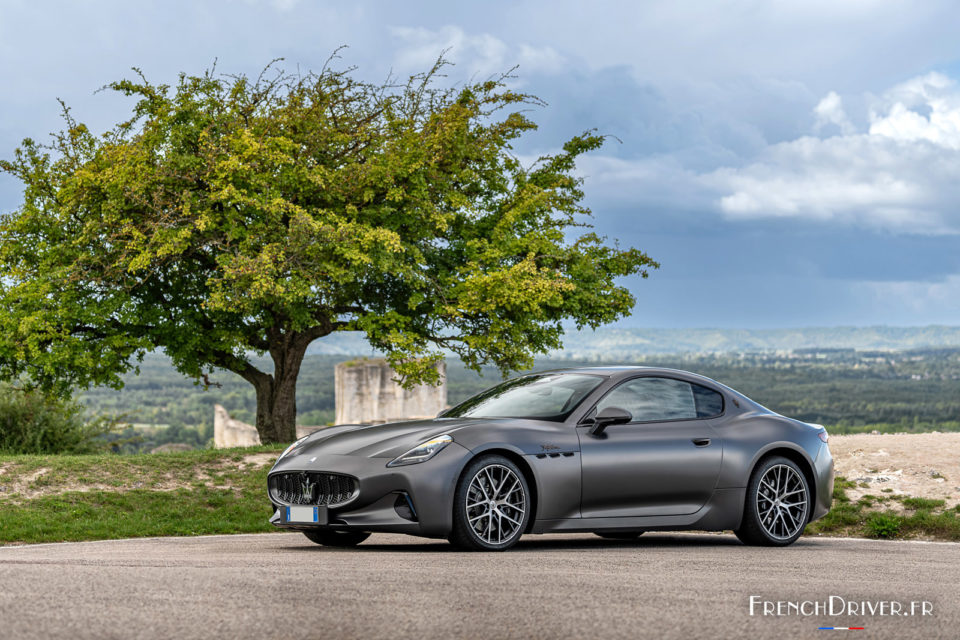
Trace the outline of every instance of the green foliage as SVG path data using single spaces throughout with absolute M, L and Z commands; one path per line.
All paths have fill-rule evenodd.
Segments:
M 870 537 L 885 538 L 893 538 L 899 536 L 901 525 L 901 518 L 894 514 L 873 512 L 866 518 L 865 527 L 867 533 Z
M 75 385 L 120 385 L 133 360 L 156 348 L 168 353 L 179 372 L 198 380 L 215 366 L 235 372 L 257 388 L 257 425 L 265 442 L 291 439 L 295 415 L 295 385 L 303 355 L 312 340 L 339 330 L 362 330 L 408 382 L 435 380 L 434 362 L 449 349 L 473 369 L 490 362 L 503 372 L 531 366 L 533 355 L 560 347 L 564 322 L 593 328 L 631 313 L 635 298 L 615 280 L 657 266 L 640 250 L 611 247 L 593 233 L 574 234 L 586 221 L 581 179 L 574 173 L 576 158 L 603 145 L 603 138 L 590 130 L 567 141 L 560 152 L 524 166 L 511 151 L 513 141 L 536 126 L 523 112 L 538 99 L 509 89 L 502 78 L 446 88 L 438 86 L 440 62 L 431 70 L 402 83 L 369 84 L 355 79 L 352 70 L 286 75 L 269 67 L 258 77 L 183 74 L 175 87 L 152 84 L 142 77 L 112 83 L 107 87 L 136 100 L 130 119 L 98 137 L 65 110 L 66 127 L 47 148 L 29 139 L 0 167 L 25 183 L 24 204 L 0 224 L 0 371 L 9 378 L 24 375 L 46 388 L 63 392 Z M 270 354 L 272 374 L 253 365 L 248 353 Z
M 0 452 L 11 454 L 83 453 L 95 451 L 103 446 L 101 438 L 113 428 L 114 424 L 111 420 L 100 417 L 89 418 L 82 404 L 51 396 L 41 392 L 19 389 L 3 383 L 0 387 Z
M 941 499 L 931 499 L 915 497 L 906 497 L 901 500 L 901 504 L 906 508 L 916 510 L 930 510 L 942 507 L 945 505 L 945 501 Z
M 805 531 L 807 535 L 823 533 L 857 535 L 863 522 L 862 505 L 854 504 L 848 500 L 841 502 L 834 502 L 830 512 L 821 519 L 807 525 Z
M 846 490 L 855 487 L 856 483 L 839 476 L 834 479 L 833 498 L 834 502 L 849 502 L 850 500 L 846 494 Z

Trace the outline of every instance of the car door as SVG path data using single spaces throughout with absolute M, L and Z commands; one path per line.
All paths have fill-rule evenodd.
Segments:
M 611 390 L 596 404 L 595 413 L 612 406 L 628 411 L 632 417 L 631 423 L 608 426 L 600 436 L 591 434 L 589 425 L 577 427 L 581 450 L 582 478 L 581 517 L 617 517 L 690 514 L 700 509 L 711 498 L 720 470 L 723 446 L 710 420 L 723 413 L 723 396 L 715 390 L 683 380 L 657 376 L 642 376 L 627 380 Z

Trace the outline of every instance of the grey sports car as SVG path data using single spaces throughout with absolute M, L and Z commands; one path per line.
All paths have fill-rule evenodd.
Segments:
M 777 415 L 732 389 L 707 378 L 678 370 L 641 367 L 595 367 L 541 372 L 506 381 L 430 419 L 369 426 L 347 425 L 325 428 L 293 443 L 280 457 L 268 475 L 268 493 L 276 511 L 270 521 L 278 527 L 302 531 L 312 542 L 334 546 L 354 546 L 378 531 L 447 539 L 465 549 L 503 550 L 515 545 L 523 533 L 592 532 L 607 538 L 629 539 L 651 530 L 733 530 L 744 543 L 779 546 L 795 542 L 807 523 L 827 514 L 832 500 L 833 464 L 825 428 Z

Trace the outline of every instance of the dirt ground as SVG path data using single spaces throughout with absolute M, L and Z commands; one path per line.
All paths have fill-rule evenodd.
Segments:
M 917 434 L 863 434 L 830 436 L 829 445 L 835 460 L 836 475 L 857 483 L 857 487 L 846 492 L 853 501 L 866 494 L 881 495 L 904 495 L 934 499 L 944 499 L 948 508 L 960 503 L 960 433 L 934 433 Z

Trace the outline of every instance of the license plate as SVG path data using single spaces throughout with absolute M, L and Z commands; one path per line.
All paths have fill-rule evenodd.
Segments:
M 327 516 L 327 510 L 325 506 L 321 507 L 315 506 L 286 506 L 285 521 L 289 523 L 315 524 L 326 525 L 328 521 Z

